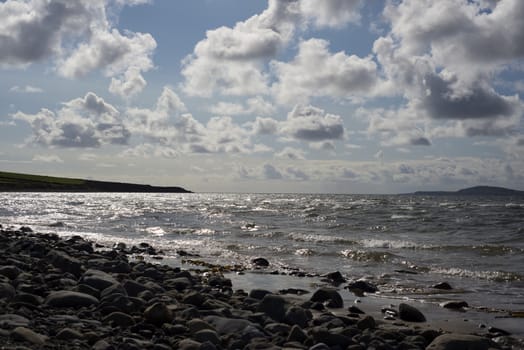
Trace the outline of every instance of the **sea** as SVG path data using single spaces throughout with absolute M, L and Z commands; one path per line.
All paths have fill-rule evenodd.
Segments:
M 437 304 L 447 300 L 464 300 L 473 308 L 503 315 L 524 310 L 524 198 L 457 196 L 294 194 L 231 194 L 207 193 L 173 194 L 129 193 L 0 193 L 0 223 L 5 227 L 30 226 L 35 232 L 55 233 L 63 237 L 81 235 L 109 248 L 121 242 L 130 247 L 142 242 L 148 243 L 164 253 L 163 258 L 154 262 L 188 266 L 188 259 L 227 266 L 239 265 L 252 270 L 252 259 L 262 257 L 270 261 L 270 267 L 257 272 L 274 272 L 253 278 L 253 285 L 265 281 L 277 289 L 283 282 L 275 275 L 320 276 L 337 270 L 348 280 L 363 279 L 379 287 L 381 296 Z M 453 291 L 443 291 L 431 287 L 440 282 L 447 282 L 453 287 Z M 311 284 L 311 279 L 304 277 L 298 285 Z M 250 280 L 249 274 L 242 281 Z

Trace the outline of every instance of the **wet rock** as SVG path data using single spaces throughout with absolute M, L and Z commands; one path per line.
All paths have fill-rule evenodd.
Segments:
M 290 325 L 297 325 L 304 329 L 308 325 L 308 321 L 312 319 L 312 315 L 311 312 L 306 310 L 299 306 L 290 306 L 286 311 L 284 318 L 284 322 Z
M 125 280 L 122 285 L 126 291 L 129 296 L 137 297 L 140 293 L 148 290 L 144 285 L 137 282 L 133 280 Z
M 444 308 L 458 310 L 463 310 L 463 308 L 467 308 L 469 306 L 467 302 L 463 301 L 449 301 L 447 302 L 441 303 L 440 306 Z
M 376 327 L 376 323 L 374 318 L 371 316 L 365 316 L 365 317 L 358 321 L 357 324 L 358 329 L 363 330 L 369 329 L 373 329 Z
M 258 258 L 252 259 L 251 262 L 253 264 L 256 266 L 261 267 L 268 267 L 270 264 L 268 260 L 264 258 L 260 257 Z
M 202 345 L 201 343 L 194 340 L 188 339 L 182 339 L 177 343 L 175 348 L 182 350 L 200 350 Z
M 13 298 L 13 302 L 23 303 L 30 304 L 30 305 L 37 306 L 43 303 L 43 298 L 39 296 L 33 294 L 27 293 L 19 293 Z
M 343 308 L 343 300 L 341 296 L 337 290 L 329 288 L 320 288 L 311 297 L 310 301 L 315 302 L 325 303 L 328 307 L 333 308 Z
M 289 332 L 287 339 L 288 342 L 293 342 L 295 341 L 300 343 L 304 343 L 307 338 L 307 334 L 304 332 L 302 328 L 297 325 L 294 325 Z
M 498 348 L 488 339 L 473 335 L 457 334 L 443 334 L 434 339 L 431 343 L 426 349 L 429 350 L 486 350 L 494 348 Z
M 356 306 L 353 305 L 348 308 L 348 311 L 353 314 L 365 314 L 365 312 Z
M 399 306 L 399 318 L 404 321 L 411 322 L 425 322 L 426 320 L 425 316 L 416 308 L 410 305 L 403 303 L 402 302 Z
M 495 334 L 499 336 L 506 336 L 511 334 L 511 333 L 505 330 L 495 327 L 489 327 L 488 330 L 489 333 Z
M 345 288 L 351 291 L 361 291 L 367 293 L 376 293 L 379 289 L 374 285 L 366 281 L 362 280 L 358 280 L 348 284 Z
M 86 307 L 99 304 L 99 300 L 93 296 L 83 293 L 64 290 L 60 291 L 51 292 L 45 301 L 46 304 L 53 307 Z
M 447 282 L 443 282 L 436 284 L 431 287 L 435 289 L 446 290 L 451 290 L 453 289 L 451 285 Z
M 144 312 L 144 317 L 147 322 L 154 324 L 158 326 L 162 325 L 164 323 L 170 323 L 173 318 L 173 314 L 171 310 L 163 303 L 158 302 L 148 307 Z
M 249 294 L 249 297 L 252 298 L 260 300 L 262 300 L 266 295 L 271 294 L 271 292 L 267 290 L 259 289 L 252 289 Z
M 337 284 L 335 285 L 341 284 L 346 282 L 346 280 L 339 271 L 335 271 L 335 272 L 328 273 L 328 274 L 324 276 L 331 282 L 329 283 Z
M 222 335 L 229 334 L 236 334 L 241 333 L 248 327 L 253 327 L 254 325 L 253 323 L 247 320 L 243 319 L 236 319 L 217 316 L 208 316 L 203 319 L 214 327 L 218 333 Z
M 24 327 L 17 327 L 12 331 L 11 335 L 14 339 L 31 343 L 35 345 L 42 346 L 45 344 L 48 338 L 45 336 L 41 334 L 35 332 L 28 328 Z
M 215 330 L 213 326 L 201 319 L 194 319 L 187 322 L 187 328 L 188 326 L 190 332 L 193 333 L 206 329 Z
M 194 339 L 202 343 L 206 342 L 210 342 L 215 345 L 219 345 L 221 341 L 220 338 L 217 333 L 213 330 L 209 329 L 204 329 L 195 333 L 193 336 Z
M 257 309 L 258 312 L 263 312 L 274 320 L 280 322 L 283 320 L 286 312 L 286 303 L 285 299 L 278 295 L 268 294 L 262 300 L 258 306 Z

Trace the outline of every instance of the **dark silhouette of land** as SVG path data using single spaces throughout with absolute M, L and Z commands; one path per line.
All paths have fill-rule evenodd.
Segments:
M 456 191 L 419 191 L 409 194 L 414 195 L 437 196 L 520 196 L 524 196 L 524 191 L 515 190 L 502 187 L 488 186 L 476 186 L 472 187 L 463 189 Z
M 192 193 L 181 187 L 164 187 L 139 184 L 100 181 L 80 179 L 55 177 L 5 172 L 0 172 L 0 192 L 129 192 L 158 193 Z

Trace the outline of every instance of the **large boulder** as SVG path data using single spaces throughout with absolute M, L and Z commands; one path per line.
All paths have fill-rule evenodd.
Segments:
M 101 291 L 113 285 L 118 284 L 117 280 L 109 274 L 99 270 L 91 269 L 85 272 L 82 277 L 82 283 L 87 285 L 100 291 Z
M 399 306 L 399 318 L 404 321 L 413 322 L 425 322 L 426 320 L 425 316 L 416 308 L 410 305 L 403 303 L 402 302 Z

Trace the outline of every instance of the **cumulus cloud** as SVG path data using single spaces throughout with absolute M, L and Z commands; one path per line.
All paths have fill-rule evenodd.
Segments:
M 113 27 L 107 13 L 114 2 L 109 0 L 92 1 L 36 0 L 20 1 L 8 0 L 0 3 L 0 47 L 0 66 L 24 66 L 49 59 L 55 63 L 57 71 L 60 75 L 70 78 L 81 77 L 94 70 L 103 70 L 107 76 L 112 78 L 111 91 L 124 97 L 136 94 L 144 88 L 146 82 L 140 74 L 153 68 L 152 55 L 157 43 L 150 34 L 135 33 L 127 31 L 123 34 Z M 116 4 L 121 6 L 142 4 L 148 2 L 141 0 L 117 0 Z
M 315 26 L 320 27 L 341 27 L 351 22 L 358 22 L 360 19 L 360 9 L 362 5 L 362 0 L 324 0 L 320 1 L 316 0 L 301 0 L 299 3 L 301 12 L 306 18 L 306 20 L 312 21 Z
M 255 95 L 267 92 L 268 77 L 263 71 L 263 60 L 273 57 L 291 38 L 294 32 L 298 14 L 295 1 L 270 0 L 268 7 L 265 11 L 237 24 L 233 28 L 223 27 L 207 31 L 206 38 L 196 45 L 193 54 L 184 59 L 182 73 L 185 78 L 183 86 L 185 92 L 191 95 L 204 96 L 209 96 L 216 92 L 226 95 Z
M 355 55 L 348 56 L 344 52 L 330 53 L 327 41 L 320 39 L 311 39 L 300 42 L 298 55 L 290 62 L 273 62 L 272 66 L 278 81 L 271 86 L 278 101 L 285 104 L 306 103 L 310 97 L 324 96 L 334 98 L 352 98 L 368 94 L 372 94 L 380 82 L 378 75 L 377 66 L 372 57 L 361 58 Z
M 270 164 L 265 164 L 263 167 L 263 175 L 265 179 L 272 180 L 278 180 L 283 179 L 283 176 L 281 172 L 274 166 Z
M 304 160 L 305 158 L 305 154 L 303 150 L 291 147 L 285 147 L 283 150 L 275 154 L 276 157 L 281 158 L 292 160 Z
M 281 123 L 281 133 L 296 140 L 311 142 L 315 142 L 333 140 L 338 140 L 344 138 L 344 127 L 342 118 L 340 116 L 327 113 L 323 110 L 310 105 L 306 106 L 297 105 L 287 116 L 287 120 Z
M 27 114 L 18 112 L 12 116 L 16 119 L 24 121 L 31 125 L 33 133 L 31 142 L 48 147 L 81 148 L 96 148 L 106 144 L 126 145 L 131 135 L 122 122 L 120 114 L 117 109 L 90 91 L 85 97 L 72 100 L 63 104 L 63 107 L 55 112 L 48 109 L 41 109 L 37 114 Z

